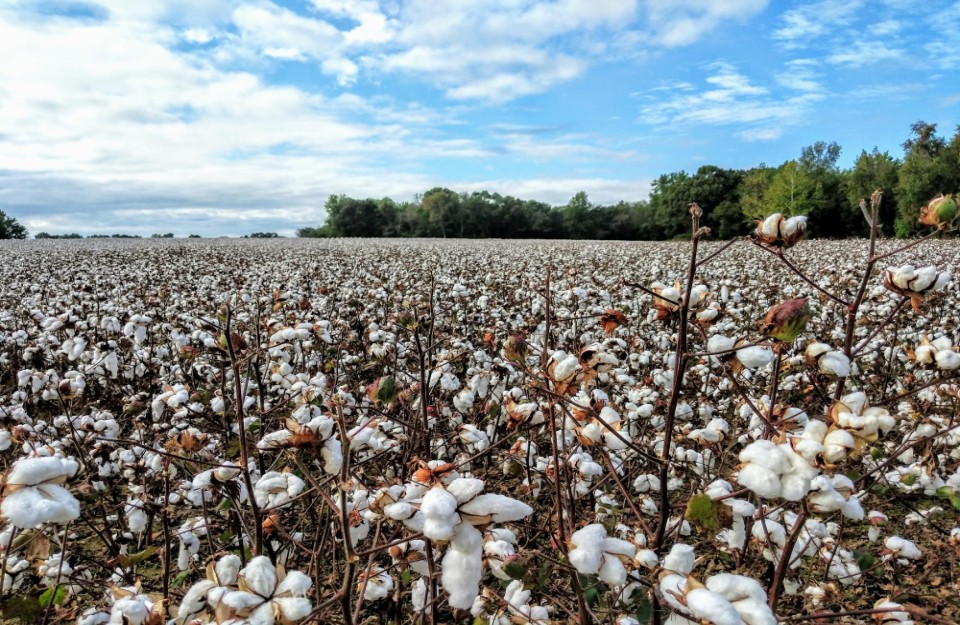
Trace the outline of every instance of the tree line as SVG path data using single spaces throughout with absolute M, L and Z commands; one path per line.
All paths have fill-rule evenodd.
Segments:
M 919 231 L 918 209 L 937 194 L 960 191 L 960 125 L 950 140 L 938 134 L 936 125 L 920 121 L 912 125 L 910 137 L 903 143 L 903 156 L 896 157 L 875 148 L 871 151 L 862 150 L 852 167 L 842 170 L 837 164 L 842 149 L 837 143 L 820 141 L 802 149 L 800 156 L 775 167 L 762 165 L 749 169 L 729 169 L 704 164 L 693 174 L 683 171 L 660 175 L 653 183 L 649 199 L 605 205 L 592 204 L 585 192 L 576 193 L 566 205 L 555 207 L 545 203 L 484 191 L 458 193 L 446 188 L 434 188 L 408 202 L 334 195 L 326 201 L 327 220 L 323 226 L 298 230 L 300 237 L 412 237 L 664 240 L 687 236 L 688 225 L 687 205 L 695 200 L 704 211 L 703 223 L 720 239 L 748 233 L 756 219 L 774 212 L 810 216 L 810 236 L 833 238 L 865 236 L 868 229 L 858 204 L 875 190 L 884 192 L 879 224 L 883 236 L 909 237 Z

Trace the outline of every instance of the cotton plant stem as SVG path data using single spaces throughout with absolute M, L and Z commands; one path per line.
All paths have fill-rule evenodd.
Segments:
M 67 549 L 69 537 L 70 522 L 66 522 L 64 526 L 61 550 L 61 555 L 50 600 L 45 608 L 41 625 L 46 625 L 55 603 L 57 593 L 61 583 L 63 563 L 67 556 Z M 0 570 L 0 581 L 6 573 L 5 567 L 6 563 L 4 561 L 4 568 Z
M 697 265 L 696 257 L 701 233 L 699 225 L 701 210 L 696 204 L 691 204 L 690 209 L 692 228 L 691 249 L 684 295 L 678 313 L 677 345 L 674 354 L 674 361 L 672 387 L 664 425 L 664 439 L 660 457 L 661 462 L 659 471 L 660 487 L 659 497 L 660 501 L 660 512 L 654 540 L 654 550 L 658 555 L 662 555 L 670 508 L 669 493 L 667 487 L 671 465 L 671 448 L 675 416 L 679 402 L 687 359 L 687 338 L 689 307 Z
M 228 351 L 233 377 L 235 397 L 235 414 L 240 444 L 239 451 L 239 456 L 241 471 L 248 493 L 248 500 L 253 516 L 253 522 L 254 542 L 252 551 L 254 556 L 260 555 L 263 547 L 263 533 L 261 516 L 258 505 L 254 496 L 254 486 L 249 468 L 244 407 L 244 399 L 243 392 L 240 382 L 240 363 L 234 348 L 231 328 L 232 312 L 232 307 L 228 306 L 226 312 L 224 336 Z
M 846 357 L 852 361 L 854 355 L 853 348 L 853 343 L 859 311 L 877 260 L 875 253 L 878 231 L 878 213 L 882 198 L 882 194 L 878 191 L 871 196 L 871 230 L 869 244 L 868 260 L 858 289 L 853 301 L 848 305 L 843 352 Z M 843 393 L 845 386 L 846 378 L 839 378 L 833 396 L 834 401 L 839 400 Z
M 546 394 L 548 413 L 547 417 L 551 438 L 551 448 L 553 465 L 555 470 L 554 481 L 554 501 L 559 535 L 560 549 L 566 558 L 568 551 L 567 545 L 568 541 L 567 519 L 564 514 L 564 483 L 566 479 L 565 465 L 561 465 L 558 447 L 557 413 L 552 393 Z M 545 313 L 544 330 L 541 354 L 541 374 L 544 378 L 544 386 L 549 387 L 547 369 L 549 354 L 552 318 L 551 274 L 551 265 L 546 266 L 545 287 Z M 570 573 L 571 584 L 578 603 L 578 617 L 579 625 L 587 625 L 593 621 L 585 601 L 577 572 L 573 569 Z
M 348 487 L 350 475 L 350 445 L 341 405 L 336 405 L 336 419 L 343 451 L 343 456 L 340 473 L 340 501 L 339 510 L 345 560 L 345 565 L 340 592 L 342 596 L 341 603 L 342 615 L 344 624 L 352 625 L 351 589 L 353 585 L 356 573 L 356 568 L 359 558 L 354 550 L 350 533 L 350 524 L 348 506 Z

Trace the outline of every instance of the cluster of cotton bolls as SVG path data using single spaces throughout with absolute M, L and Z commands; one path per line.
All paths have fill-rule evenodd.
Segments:
M 900 607 L 873 589 L 899 568 L 928 566 L 925 533 L 952 528 L 952 496 L 960 492 L 960 429 L 954 428 L 960 359 L 954 346 L 958 291 L 945 271 L 960 259 L 957 248 L 937 240 L 912 248 L 928 267 L 902 267 L 870 277 L 852 333 L 846 324 L 862 268 L 850 242 L 802 242 L 806 219 L 773 215 L 759 222 L 754 241 L 733 246 L 688 274 L 687 247 L 672 243 L 504 242 L 287 241 L 101 242 L 0 248 L 0 467 L 3 471 L 0 529 L 1 603 L 14 592 L 34 600 L 50 590 L 49 622 L 75 614 L 78 623 L 277 623 L 386 620 L 400 622 L 552 623 L 577 614 L 632 625 L 647 606 L 661 606 L 667 622 L 774 623 L 768 597 L 779 592 L 783 613 L 836 604 L 830 588 L 862 585 L 846 608 Z M 771 250 L 809 271 L 805 282 L 767 253 Z M 896 495 L 907 494 L 916 510 L 905 516 L 897 506 Z M 701 259 L 721 248 L 703 241 Z M 679 321 L 690 320 L 681 351 Z M 880 241 L 878 255 L 894 249 L 896 243 Z M 549 319 L 544 268 L 550 267 Z M 771 572 L 785 567 L 775 591 Z

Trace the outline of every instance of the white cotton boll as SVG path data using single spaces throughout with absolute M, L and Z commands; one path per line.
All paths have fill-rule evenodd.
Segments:
M 774 213 L 765 218 L 758 228 L 763 236 L 771 238 L 779 238 L 781 225 L 784 220 L 782 213 Z
M 142 602 L 137 600 L 137 598 L 124 598 L 116 600 L 111 609 L 110 624 L 137 625 L 142 625 L 146 621 L 150 614 L 149 608 Z
M 581 429 L 580 434 L 583 438 L 593 443 L 599 443 L 603 436 L 603 432 L 601 427 L 599 424 L 590 422 Z
M 427 587 L 423 578 L 419 578 L 413 583 L 411 593 L 411 600 L 414 611 L 419 613 L 423 611 L 426 604 L 427 596 Z
M 23 458 L 15 462 L 6 479 L 6 486 L 32 486 L 51 481 L 73 477 L 80 467 L 76 460 L 52 456 L 36 457 Z
M 928 345 L 924 344 L 917 347 L 915 351 L 915 357 L 918 363 L 926 365 L 933 363 L 937 352 L 938 351 L 935 345 Z
M 375 601 L 388 597 L 394 586 L 393 578 L 381 567 L 375 566 L 370 569 L 369 574 L 365 575 L 364 591 L 363 598 L 366 601 Z
M 892 282 L 898 287 L 902 289 L 909 290 L 911 281 L 913 281 L 916 277 L 915 267 L 911 265 L 905 265 L 898 268 L 891 268 L 887 270 L 892 272 Z
M 506 523 L 521 519 L 533 513 L 533 509 L 528 505 L 515 499 L 499 494 L 488 493 L 476 497 L 460 507 L 462 512 L 470 515 L 479 516 L 491 515 L 492 521 L 498 523 Z
M 569 551 L 568 556 L 571 565 L 575 567 L 580 573 L 589 575 L 598 573 L 603 559 L 603 548 L 607 535 L 606 530 L 602 524 L 592 524 L 574 532 L 570 539 L 575 548 Z
M 235 584 L 242 565 L 240 558 L 235 555 L 231 554 L 223 557 L 217 562 L 214 569 L 218 584 L 221 586 L 226 586 Z
M 802 233 L 806 230 L 807 216 L 802 215 L 798 215 L 786 219 L 781 226 L 781 232 L 784 237 L 790 238 Z
M 695 558 L 694 550 L 692 546 L 684 544 L 675 544 L 667 555 L 663 560 L 663 569 L 683 575 L 688 575 L 692 570 L 694 566 Z
M 885 547 L 891 551 L 897 558 L 914 559 L 918 559 L 922 557 L 922 553 L 915 543 L 911 541 L 898 536 L 890 536 L 885 541 Z
M 269 597 L 273 595 L 277 585 L 277 574 L 274 566 L 266 556 L 258 556 L 249 560 L 245 568 L 241 570 L 239 574 L 251 592 L 255 593 L 263 597 Z
M 774 360 L 774 352 L 769 348 L 757 346 L 752 346 L 737 350 L 736 357 L 746 369 L 754 369 L 768 365 Z
M 600 580 L 612 586 L 619 586 L 624 584 L 627 576 L 627 572 L 623 564 L 618 557 L 608 555 L 603 558 L 602 563 L 598 571 L 598 576 Z
M 469 389 L 465 389 L 455 396 L 453 400 L 454 407 L 461 413 L 466 414 L 471 410 L 476 399 L 474 392 Z
M 735 340 L 722 335 L 723 334 L 715 334 L 707 340 L 707 351 L 712 353 L 721 352 L 725 352 L 731 350 L 736 342 Z
M 136 534 L 142 533 L 146 530 L 147 520 L 147 516 L 143 509 L 144 502 L 137 498 L 132 498 L 127 501 L 126 512 L 127 523 L 130 531 Z
M 931 341 L 928 347 L 932 347 L 934 351 L 952 350 L 953 346 L 951 341 L 947 336 L 942 336 Z
M 951 350 L 949 351 L 944 350 L 936 353 L 935 359 L 938 368 L 942 370 L 955 370 L 960 368 L 960 354 Z
M 920 292 L 927 290 L 934 284 L 938 276 L 938 272 L 936 266 L 928 266 L 926 267 L 922 267 L 916 270 L 916 276 L 913 281 L 910 288 L 915 291 Z
M 938 275 L 936 280 L 931 289 L 935 291 L 943 289 L 949 282 L 952 278 L 952 274 L 949 272 L 943 272 Z
M 79 503 L 67 489 L 57 484 L 41 484 L 37 486 L 24 487 L 5 496 L 0 507 L 0 514 L 14 526 L 25 529 L 38 527 L 44 523 L 66 523 L 79 517 L 80 511 Z
M 768 498 L 776 498 L 780 496 L 782 488 L 779 475 L 756 463 L 749 463 L 740 468 L 735 480 L 742 486 L 750 490 L 761 497 Z
M 580 367 L 578 358 L 574 355 L 568 355 L 562 361 L 558 361 L 553 373 L 554 380 L 563 381 L 573 376 Z
M 751 443 L 742 450 L 739 455 L 739 459 L 741 463 L 754 463 L 778 474 L 784 473 L 790 469 L 790 460 L 781 448 L 771 441 L 765 440 L 759 440 Z
M 425 519 L 423 533 L 432 540 L 450 540 L 454 533 L 454 527 L 457 522 L 455 517 L 458 504 L 457 498 L 442 487 L 435 487 L 426 492 L 421 502 L 420 511 Z
M 389 518 L 395 520 L 405 520 L 414 515 L 414 509 L 408 502 L 397 502 L 384 506 L 384 514 Z
M 460 609 L 469 609 L 478 595 L 480 582 L 482 577 L 482 534 L 471 525 L 463 523 L 459 526 L 448 547 L 442 561 L 441 584 L 449 595 L 449 603 L 452 607 Z
M 824 448 L 823 456 L 825 461 L 829 463 L 836 463 L 843 459 L 851 449 L 855 448 L 855 441 L 853 436 L 845 430 L 840 429 L 836 429 L 829 432 L 824 438 L 823 444 Z
M 851 364 L 849 358 L 841 352 L 837 351 L 830 351 L 821 356 L 818 362 L 819 369 L 822 373 L 839 377 L 849 377 Z
M 446 489 L 449 494 L 453 495 L 458 503 L 466 502 L 471 500 L 479 494 L 484 489 L 484 481 L 476 478 L 460 478 L 454 480 L 447 484 Z
M 338 438 L 330 438 L 325 441 L 321 451 L 321 457 L 324 462 L 324 471 L 331 475 L 335 475 L 339 473 L 342 466 L 343 459 L 342 444 Z
M 687 608 L 699 619 L 710 622 L 716 625 L 743 625 L 743 621 L 733 605 L 722 596 L 705 588 L 696 588 L 687 592 L 685 599 L 687 603 Z

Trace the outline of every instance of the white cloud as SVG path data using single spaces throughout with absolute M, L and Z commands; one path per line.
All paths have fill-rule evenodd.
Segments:
M 849 24 L 852 19 L 861 13 L 865 0 L 821 0 L 821 1 L 803 5 L 785 12 L 781 17 L 782 25 L 773 32 L 773 37 L 789 47 L 803 47 L 809 45 L 815 40 L 831 32 L 835 29 Z
M 904 57 L 904 51 L 898 48 L 890 47 L 878 41 L 861 41 L 854 41 L 849 45 L 835 51 L 827 57 L 827 61 L 833 64 L 849 66 L 856 68 L 900 59 Z
M 789 91 L 774 93 L 768 88 L 756 84 L 730 64 L 720 61 L 706 67 L 712 73 L 703 80 L 710 87 L 700 90 L 690 89 L 689 85 L 681 84 L 678 88 L 653 90 L 644 97 L 649 102 L 641 107 L 641 121 L 651 124 L 678 127 L 705 125 L 741 127 L 735 135 L 746 141 L 771 140 L 781 136 L 783 127 L 800 123 L 815 102 L 824 97 L 805 61 L 795 61 L 788 66 L 787 74 L 791 79 L 777 78 Z M 793 80 L 797 71 L 801 72 L 802 80 Z
M 242 5 L 233 12 L 232 21 L 240 32 L 241 41 L 245 44 L 251 45 L 271 57 L 285 59 L 303 59 L 308 58 L 324 60 L 342 44 L 343 34 L 335 27 L 327 22 L 303 16 L 269 2 L 253 5 Z
M 692 44 L 727 20 L 743 21 L 760 13 L 768 5 L 768 0 L 645 0 L 644 9 L 653 40 L 667 48 Z

